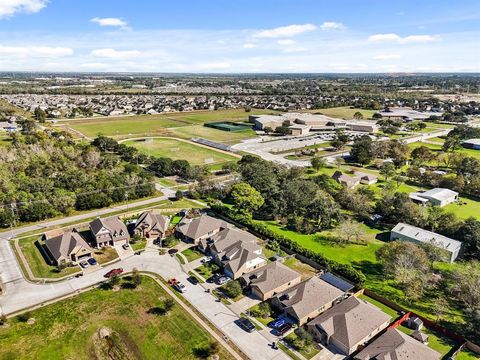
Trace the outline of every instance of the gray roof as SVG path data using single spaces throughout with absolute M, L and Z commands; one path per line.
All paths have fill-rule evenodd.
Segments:
M 229 224 L 225 221 L 212 217 L 208 215 L 203 215 L 188 222 L 184 222 L 178 225 L 177 226 L 177 231 L 191 239 L 196 239 L 200 237 L 204 236 L 213 231 L 220 229 L 224 229 L 229 227 Z
M 342 296 L 344 292 L 317 277 L 313 277 L 308 280 L 297 285 L 277 295 L 278 300 L 282 303 L 286 310 L 289 309 L 296 314 L 297 318 L 301 319 L 323 306 L 332 302 Z
M 480 138 L 474 138 L 476 139 L 471 139 L 465 140 L 461 143 L 465 144 L 476 145 L 480 145 Z
M 441 201 L 448 200 L 453 197 L 458 196 L 458 192 L 453 191 L 449 189 L 443 188 L 435 188 L 422 192 L 418 192 L 412 193 L 413 196 L 413 194 L 420 197 L 429 198 L 435 199 Z
M 247 262 L 254 261 L 257 265 L 266 262 L 266 261 L 261 254 L 262 247 L 257 244 L 238 242 L 227 249 L 226 249 L 221 260 L 224 265 L 225 269 L 229 271 L 234 274 L 240 270 L 245 266 Z M 260 254 L 256 253 L 260 251 Z
M 423 243 L 430 243 L 448 251 L 453 252 L 462 247 L 462 243 L 460 241 L 452 239 L 442 235 L 417 227 L 404 223 L 399 223 L 392 229 L 392 233 L 396 233 Z
M 349 349 L 353 347 L 362 341 L 382 325 L 390 321 L 391 317 L 373 305 L 354 296 L 353 296 L 339 304 L 335 305 L 307 324 L 310 326 L 320 326 L 327 335 L 344 345 Z
M 394 328 L 388 329 L 388 330 L 355 356 L 355 359 L 362 360 L 367 360 L 371 359 L 382 360 L 438 360 L 442 358 L 441 354 L 430 348 L 419 341 Z
M 49 238 L 45 240 L 45 244 L 51 254 L 57 261 L 62 258 L 69 259 L 72 253 L 77 252 L 82 248 L 84 248 L 89 251 L 93 251 L 80 234 L 73 230 L 69 230 L 57 236 Z
M 104 227 L 109 230 L 112 234 L 116 233 L 119 234 L 122 232 L 125 234 L 129 234 L 126 225 L 116 216 L 105 218 L 97 218 L 90 223 L 90 228 L 95 236 L 100 230 Z
M 354 285 L 340 278 L 329 272 L 326 272 L 320 276 L 320 280 L 321 279 L 341 290 L 345 292 L 352 290 L 354 287 Z
M 263 267 L 257 270 L 243 276 L 244 281 L 257 288 L 263 293 L 266 293 L 297 279 L 301 277 L 301 275 L 278 261 L 274 261 Z
M 147 211 L 143 212 L 137 220 L 134 229 L 141 228 L 146 231 L 156 230 L 165 233 L 168 227 L 170 220 L 169 216 L 164 216 L 158 212 L 152 211 Z
M 212 250 L 218 253 L 225 251 L 229 247 L 238 242 L 253 243 L 254 245 L 257 241 L 257 238 L 252 234 L 246 231 L 235 228 L 226 228 L 211 237 L 211 238 L 214 243 L 210 246 Z

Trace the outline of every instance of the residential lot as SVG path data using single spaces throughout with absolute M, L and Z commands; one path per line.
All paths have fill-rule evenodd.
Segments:
M 112 351 L 121 354 L 121 359 L 133 358 L 156 359 L 197 359 L 200 352 L 213 341 L 212 337 L 178 305 L 174 305 L 171 311 L 164 315 L 149 313 L 153 308 L 163 308 L 166 299 L 172 299 L 163 289 L 150 278 L 143 278 L 142 284 L 137 289 L 128 289 L 128 281 L 122 281 L 120 291 L 96 289 L 32 312 L 31 317 L 35 318 L 35 324 L 30 325 L 17 319 L 11 321 L 9 327 L 0 327 L 0 359 L 42 359 L 65 358 L 90 359 L 94 356 L 106 356 L 106 340 L 99 340 L 97 335 L 100 329 L 106 327 L 112 331 Z M 220 346 L 217 352 L 221 359 L 232 359 L 231 355 Z
M 143 153 L 149 155 L 159 157 L 167 157 L 176 160 L 188 160 L 191 165 L 215 165 L 238 160 L 238 158 L 232 155 L 202 146 L 196 145 L 192 143 L 184 141 L 168 138 L 155 138 L 150 140 L 140 139 L 142 140 L 131 140 L 124 143 L 125 145 L 133 146 Z

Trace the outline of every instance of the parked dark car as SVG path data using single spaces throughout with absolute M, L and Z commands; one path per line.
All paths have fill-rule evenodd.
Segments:
M 88 261 L 89 264 L 92 265 L 92 266 L 97 264 L 97 261 L 93 258 L 89 258 Z
M 187 279 L 191 284 L 196 285 L 200 282 L 198 280 L 197 278 L 193 276 L 189 276 Z
M 252 332 L 255 330 L 255 326 L 254 325 L 249 319 L 245 318 L 240 318 L 238 321 L 239 326 L 243 329 L 248 332 Z
M 276 329 L 285 324 L 286 324 L 286 320 L 282 318 L 280 318 L 270 322 L 268 325 L 270 327 Z
M 286 323 L 280 326 L 276 329 L 276 332 L 278 336 L 282 336 L 292 328 L 292 326 L 290 324 Z

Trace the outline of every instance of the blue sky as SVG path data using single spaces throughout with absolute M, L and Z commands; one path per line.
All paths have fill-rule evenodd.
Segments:
M 149 72 L 418 72 L 455 71 L 480 72 L 480 0 L 418 0 L 414 1 L 354 0 L 174 0 L 0 0 L 0 71 L 126 71 Z

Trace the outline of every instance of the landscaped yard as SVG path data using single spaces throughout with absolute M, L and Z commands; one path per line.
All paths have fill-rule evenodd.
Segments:
M 168 138 L 155 138 L 149 141 L 143 140 L 134 140 L 125 142 L 126 145 L 135 147 L 142 153 L 158 157 L 167 157 L 176 160 L 188 160 L 191 165 L 208 165 L 221 164 L 232 161 L 236 161 L 239 159 L 232 155 L 209 148 L 184 141 Z
M 307 359 L 311 359 L 312 358 L 319 353 L 320 349 L 316 348 L 315 343 L 313 344 L 297 350 L 299 353 Z M 296 339 L 298 337 L 297 336 L 294 331 L 287 336 L 283 339 L 287 342 L 290 343 Z
M 204 256 L 204 254 L 194 248 L 187 248 L 189 249 L 185 249 L 182 253 L 187 259 L 190 262 L 192 262 Z
M 214 340 L 206 331 L 177 304 L 165 315 L 157 314 L 150 310 L 157 308 L 163 308 L 165 300 L 171 298 L 154 280 L 144 277 L 141 285 L 135 289 L 123 288 L 118 291 L 96 289 L 46 307 L 31 312 L 36 324 L 30 325 L 17 319 L 10 319 L 8 327 L 0 327 L 0 359 L 108 359 L 112 358 L 120 360 L 135 359 L 198 359 L 202 350 Z M 108 340 L 98 338 L 98 332 L 105 327 L 112 332 Z M 223 348 L 219 346 L 218 353 L 221 359 L 232 359 L 231 355 Z
M 210 278 L 212 276 L 216 273 L 220 273 L 220 268 L 214 263 L 206 263 L 208 264 L 203 264 L 199 267 L 195 269 L 196 272 L 206 279 Z
M 40 237 L 38 236 L 32 236 L 19 240 L 19 245 L 22 252 L 25 257 L 32 272 L 35 277 L 44 278 L 58 278 L 69 275 L 73 274 L 81 270 L 78 266 L 70 267 L 65 268 L 59 271 L 56 266 L 50 265 L 48 264 L 40 251 L 39 247 L 40 243 L 38 241 Z

